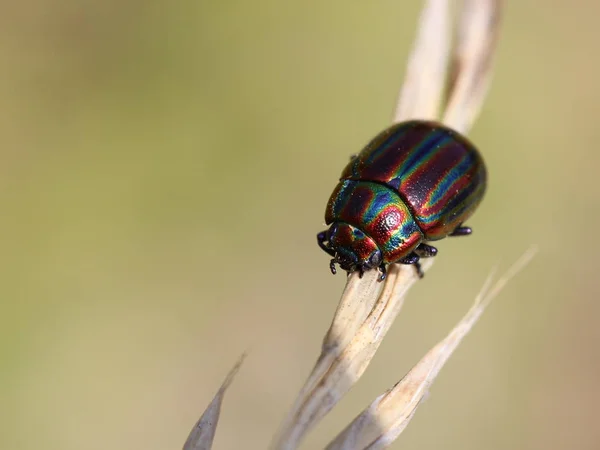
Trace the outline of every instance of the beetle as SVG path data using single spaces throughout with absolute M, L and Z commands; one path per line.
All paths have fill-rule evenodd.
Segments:
M 327 203 L 325 221 L 329 228 L 317 234 L 318 245 L 331 256 L 330 271 L 336 274 L 336 263 L 349 274 L 358 270 L 360 277 L 366 270 L 379 269 L 379 281 L 385 280 L 388 265 L 394 263 L 415 265 L 419 276 L 423 276 L 419 262 L 421 258 L 432 257 L 438 253 L 437 248 L 427 243 L 447 237 L 470 235 L 473 229 L 462 225 L 473 213 L 481 201 L 486 190 L 487 172 L 483 159 L 476 148 L 468 139 L 452 129 L 434 121 L 413 120 L 393 125 L 380 133 L 358 154 L 352 157 Z

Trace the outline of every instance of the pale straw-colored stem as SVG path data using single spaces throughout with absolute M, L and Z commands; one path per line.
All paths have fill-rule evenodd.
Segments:
M 416 36 L 411 54 L 408 61 L 404 80 L 401 87 L 393 119 L 394 123 L 412 119 L 437 119 L 446 84 L 448 60 L 449 56 L 451 37 L 450 6 L 448 0 L 428 0 L 423 7 Z
M 485 309 L 506 283 L 528 264 L 536 253 L 536 248 L 532 247 L 490 288 L 495 270 L 491 273 L 471 308 L 449 334 L 436 345 L 393 387 L 378 397 L 327 446 L 327 450 L 382 449 L 387 447 L 400 435 L 415 414 L 417 408 L 427 393 L 430 386 L 446 362 L 483 313 Z
M 323 343 L 321 354 L 315 366 L 286 419 L 282 427 L 283 434 L 278 435 L 271 448 L 289 450 L 297 447 L 306 433 L 342 398 L 361 376 L 371 360 L 402 306 L 405 294 L 417 279 L 414 268 L 407 270 L 398 265 L 391 266 L 386 280 L 383 284 L 377 281 L 379 274 L 375 271 L 366 272 L 361 280 L 356 273 L 350 277 L 330 328 Z M 425 271 L 432 261 L 426 261 L 422 267 Z
M 464 3 L 458 29 L 456 47 L 453 53 L 450 75 L 449 97 L 442 121 L 458 131 L 465 133 L 471 128 L 481 108 L 491 81 L 493 58 L 498 38 L 501 13 L 502 0 L 464 0 Z
M 350 276 L 330 328 L 325 337 L 320 357 L 279 430 L 271 446 L 272 450 L 294 450 L 308 432 L 334 407 L 362 375 L 402 307 L 406 293 L 418 279 L 415 269 L 409 266 L 390 265 L 387 280 L 378 284 L 376 271 L 366 272 L 362 279 L 355 273 Z M 447 0 L 430 0 L 425 3 L 416 40 L 409 61 L 394 120 L 399 121 L 413 118 L 438 119 L 438 104 L 447 85 L 446 73 L 449 47 L 450 12 Z M 453 66 L 455 83 L 451 84 L 448 97 L 455 106 L 448 125 L 460 125 L 464 133 L 475 116 L 481 104 L 486 83 L 477 80 L 488 80 L 495 39 L 489 41 L 485 52 L 465 52 L 466 42 L 459 45 L 453 52 L 453 61 L 461 61 Z M 467 1 L 462 5 L 459 36 L 475 36 L 471 29 L 480 30 L 486 26 L 496 27 L 500 21 L 491 19 L 481 12 L 474 13 L 473 8 L 498 18 L 500 3 L 482 0 L 491 7 L 482 9 L 476 1 Z M 477 76 L 463 75 L 461 69 L 470 70 L 473 66 L 480 68 Z M 432 260 L 424 260 L 422 270 L 426 271 L 432 265 Z M 488 31 L 485 35 L 496 35 L 496 31 Z M 478 87 L 468 90 L 465 85 Z M 478 61 L 468 61 L 469 56 Z M 465 77 L 468 81 L 460 81 Z
M 397 122 L 414 118 L 438 120 L 464 133 L 468 132 L 480 109 L 490 80 L 492 63 L 498 32 L 501 0 L 465 0 L 461 6 L 456 47 L 451 50 L 450 41 L 451 18 L 449 0 L 427 0 L 422 11 L 418 29 L 393 119 Z M 377 282 L 378 271 L 367 271 L 361 280 L 356 272 L 349 277 L 331 325 L 324 339 L 320 355 L 313 370 L 271 443 L 271 450 L 294 450 L 305 436 L 337 403 L 363 374 L 401 308 L 408 290 L 419 279 L 414 267 L 392 264 L 385 282 Z M 481 314 L 489 301 L 505 282 L 503 277 L 488 294 L 477 302 L 453 331 L 418 363 L 401 382 L 378 398 L 330 444 L 329 449 L 344 450 L 370 448 L 384 448 L 396 438 L 409 422 L 424 394 L 444 363 Z M 211 449 L 223 395 L 240 363 L 238 363 L 190 434 L 184 450 Z M 430 259 L 423 260 L 422 269 L 425 273 L 434 261 Z M 439 112 L 445 92 L 448 104 Z
M 242 355 L 236 364 L 230 371 L 213 399 L 200 418 L 193 427 L 183 447 L 183 450 L 211 450 L 220 414 L 223 399 L 226 391 L 232 382 L 240 367 L 246 355 Z

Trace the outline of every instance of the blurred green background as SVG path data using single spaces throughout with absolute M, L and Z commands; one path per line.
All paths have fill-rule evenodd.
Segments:
M 177 449 L 239 355 L 247 349 L 251 353 L 226 398 L 215 448 L 264 448 L 311 368 L 346 278 L 329 274 L 327 257 L 316 245 L 315 234 L 322 229 L 325 203 L 347 158 L 389 123 L 421 3 L 386 0 L 359 4 L 337 0 L 326 2 L 90 1 L 3 2 L 0 15 L 0 184 L 2 264 L 0 274 L 0 449 Z M 599 151 L 600 75 L 598 3 L 593 1 L 551 2 L 529 0 L 508 2 L 492 91 L 471 137 L 483 151 L 491 178 L 487 197 L 470 223 L 477 232 L 472 238 L 442 241 L 437 263 L 417 287 L 363 379 L 307 440 L 307 448 L 320 448 L 373 398 L 398 380 L 455 323 L 471 303 L 492 266 L 506 267 L 534 242 L 541 246 L 537 259 L 506 288 L 448 364 L 396 447 L 408 449 L 598 449 L 597 405 L 600 401 L 600 314 L 595 233 L 600 225 Z

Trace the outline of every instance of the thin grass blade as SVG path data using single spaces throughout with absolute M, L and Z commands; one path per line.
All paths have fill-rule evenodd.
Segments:
M 453 52 L 448 93 L 448 100 L 442 122 L 463 133 L 468 131 L 477 117 L 481 108 L 491 80 L 493 61 L 500 28 L 502 0 L 464 0 L 463 7 L 460 14 L 457 36 L 457 43 Z
M 402 307 L 406 294 L 412 285 L 419 279 L 413 267 L 391 264 L 386 281 L 378 284 L 376 271 L 367 272 L 361 280 L 356 273 L 350 276 L 330 328 L 324 340 L 321 353 L 313 370 L 272 442 L 271 450 L 292 450 L 298 447 L 305 435 L 327 414 L 361 377 Z M 450 14 L 448 0 L 427 0 L 422 11 L 419 26 L 402 88 L 398 100 L 394 118 L 395 122 L 416 118 L 429 119 L 439 119 L 439 110 L 443 94 L 447 86 L 450 45 Z M 456 82 L 451 84 L 449 103 L 450 112 L 446 111 L 444 115 L 453 121 L 450 126 L 460 125 L 465 132 L 474 119 L 484 97 L 487 77 L 481 78 L 479 84 L 472 82 L 477 88 L 465 89 L 463 78 L 470 80 L 468 76 L 470 66 L 463 63 L 457 71 Z M 470 12 L 462 11 L 460 29 L 468 30 L 482 20 L 474 1 L 467 1 L 464 5 Z M 462 48 L 456 50 L 455 55 L 463 55 L 469 43 L 461 40 Z M 495 46 L 491 44 L 485 47 L 489 53 L 485 56 L 490 60 Z M 427 271 L 432 264 L 432 259 L 424 261 L 423 271 Z M 471 31 L 462 40 L 471 39 L 478 36 Z M 412 417 L 415 408 L 406 412 L 406 417 Z M 480 51 L 474 58 L 478 61 L 483 58 Z M 471 102 L 467 95 L 477 95 Z
M 448 0 L 427 0 L 421 14 L 418 31 L 408 63 L 402 87 L 400 91 L 394 116 L 394 122 L 399 122 L 410 119 L 433 119 L 438 117 L 441 100 L 444 92 L 450 45 L 450 16 Z
M 209 405 L 200 418 L 196 423 L 190 433 L 183 447 L 183 450 L 211 450 L 219 418 L 221 407 L 226 390 L 230 385 L 242 364 L 245 355 L 242 356 L 228 374 L 217 393 Z
M 426 354 L 411 370 L 408 374 L 393 387 L 378 397 L 328 445 L 327 450 L 381 449 L 386 448 L 401 434 L 412 419 L 420 403 L 424 398 L 441 369 L 483 313 L 485 309 L 507 283 L 512 278 L 528 264 L 536 253 L 536 248 L 531 248 L 490 288 L 493 276 L 492 272 L 477 297 L 473 306 L 449 334 Z

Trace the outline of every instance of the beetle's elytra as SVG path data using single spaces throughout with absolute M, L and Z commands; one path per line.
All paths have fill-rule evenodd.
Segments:
M 348 272 L 359 271 L 361 276 L 366 270 L 377 268 L 381 271 L 380 281 L 385 278 L 387 265 L 392 263 L 415 264 L 421 277 L 419 258 L 436 256 L 438 250 L 425 242 L 438 240 L 446 237 L 472 234 L 471 228 L 462 225 L 473 213 L 483 197 L 486 188 L 487 174 L 483 159 L 473 144 L 457 132 L 436 122 L 415 120 L 396 124 L 377 135 L 346 167 L 327 204 L 325 219 L 329 229 L 317 235 L 319 246 L 333 257 L 330 264 L 331 272 L 336 273 L 336 264 Z

